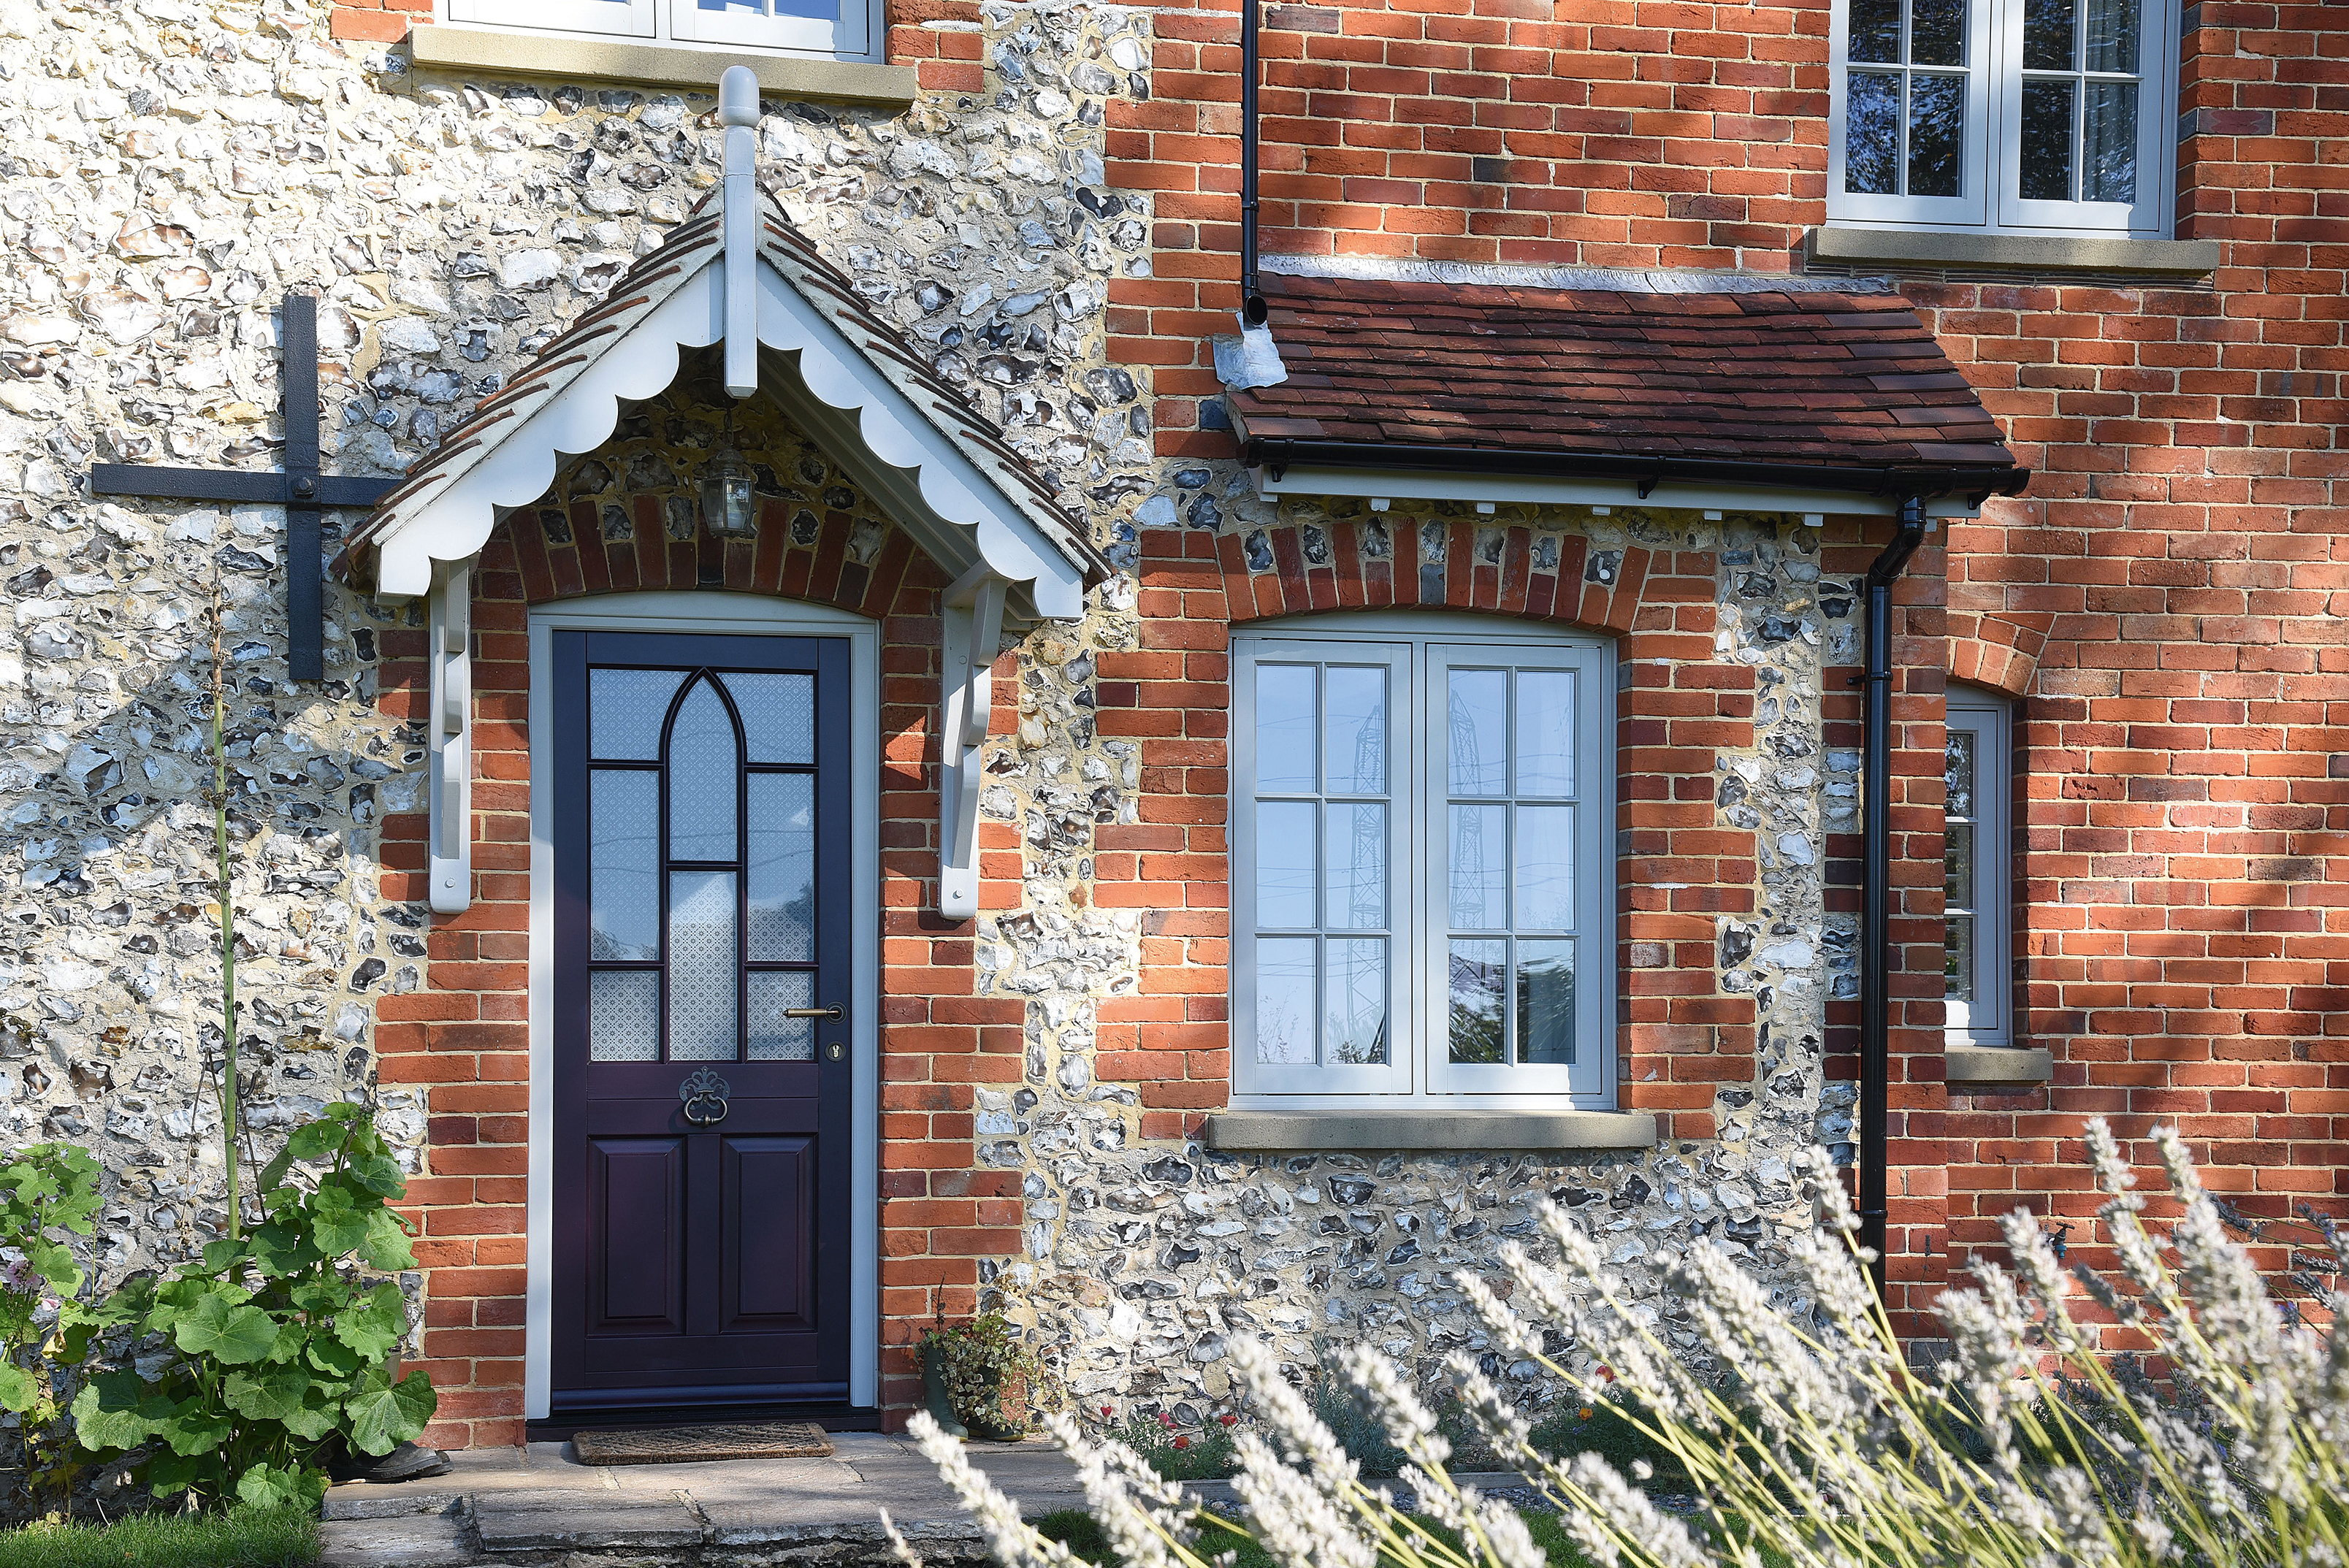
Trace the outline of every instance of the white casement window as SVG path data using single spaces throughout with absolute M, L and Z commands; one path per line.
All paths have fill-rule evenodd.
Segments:
M 1947 696 L 1945 844 L 1945 1029 L 1952 1042 L 2002 1047 L 2013 1043 L 2008 973 L 2008 934 L 2013 858 L 2009 842 L 2010 707 L 2004 697 L 1952 686 Z
M 1599 640 L 1497 628 L 1484 619 L 1433 614 L 1415 617 L 1337 615 L 1282 623 L 1234 637 L 1233 1041 L 1237 1093 L 1243 1103 L 1359 1102 L 1363 1096 L 1439 1100 L 1446 1105 L 1609 1104 L 1613 1088 L 1612 647 Z
M 877 0 L 441 0 L 444 18 L 450 23 L 563 35 L 595 35 L 610 38 L 717 49 L 752 49 L 862 58 L 870 57 L 875 48 Z
M 1868 226 L 2047 233 L 2161 235 L 2167 228 L 2175 114 L 2175 0 L 1834 0 L 1831 54 L 1834 101 L 1829 124 L 1829 222 Z

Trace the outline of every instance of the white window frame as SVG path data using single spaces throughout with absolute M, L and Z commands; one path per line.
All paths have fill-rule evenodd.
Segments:
M 719 54 L 739 54 L 744 50 L 857 60 L 878 59 L 878 0 L 843 0 L 840 21 L 792 16 L 748 16 L 700 10 L 696 0 L 437 0 L 440 22 L 509 33 L 580 35 L 644 42 Z
M 1609 639 L 1454 613 L 1334 614 L 1264 622 L 1234 633 L 1232 646 L 1231 1026 L 1235 1109 L 1361 1109 L 1365 1102 L 1453 1109 L 1609 1109 L 1615 1100 L 1617 960 L 1615 827 L 1614 646 Z M 1255 705 L 1257 663 L 1287 660 L 1385 667 L 1389 674 L 1389 1062 L 1373 1066 L 1281 1066 L 1255 1060 L 1257 799 Z M 1422 715 L 1445 713 L 1451 667 L 1500 665 L 1577 671 L 1575 834 L 1575 999 L 1577 1062 L 1560 1067 L 1453 1065 L 1447 1051 L 1449 904 L 1442 871 L 1447 753 L 1430 741 Z
M 2173 222 L 2178 9 L 2177 0 L 2145 0 L 2141 19 L 2137 198 L 2133 203 L 2025 201 L 2019 195 L 2023 0 L 1968 0 L 1966 130 L 1962 192 L 1957 199 L 1854 193 L 1845 191 L 1850 0 L 1833 0 L 1830 42 L 1831 95 L 1828 130 L 1827 222 L 1832 226 L 1919 231 L 1969 230 L 1991 233 L 2167 236 Z M 1883 67 L 1932 73 L 1936 67 Z
M 1950 1043 L 2003 1048 L 2013 1043 L 2010 932 L 2013 865 L 2011 837 L 2012 705 L 2003 696 L 1952 685 L 1946 694 L 1947 729 L 1974 736 L 1975 783 L 1973 906 L 1974 927 L 1974 999 L 1970 1003 L 1951 997 L 1945 1004 L 1945 1033 Z

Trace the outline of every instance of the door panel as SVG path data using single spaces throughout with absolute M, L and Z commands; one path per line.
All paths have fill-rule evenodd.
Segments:
M 555 1191 L 553 1408 L 556 1416 L 693 1403 L 844 1401 L 847 1390 L 852 1064 L 848 1057 L 852 946 L 848 645 L 843 639 L 555 632 L 554 702 Z

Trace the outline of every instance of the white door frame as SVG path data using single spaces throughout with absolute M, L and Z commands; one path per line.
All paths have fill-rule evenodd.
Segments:
M 850 645 L 853 903 L 860 913 L 854 936 L 850 1040 L 854 1064 L 849 1402 L 863 1408 L 879 1404 L 879 1309 L 877 1272 L 879 852 L 879 627 L 861 615 L 831 606 L 715 590 L 616 593 L 533 608 L 529 615 L 531 806 L 530 1044 L 527 1276 L 524 1389 L 526 1419 L 544 1419 L 550 1414 L 554 1149 L 552 747 L 536 744 L 552 730 L 552 632 L 558 630 L 845 637 Z

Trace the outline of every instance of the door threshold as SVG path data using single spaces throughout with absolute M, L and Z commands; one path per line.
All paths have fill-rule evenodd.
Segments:
M 831 1403 L 768 1403 L 634 1408 L 604 1413 L 573 1412 L 526 1422 L 526 1439 L 532 1442 L 567 1442 L 577 1430 L 632 1430 L 656 1428 L 745 1424 L 785 1420 L 811 1421 L 831 1433 L 881 1430 L 882 1419 L 879 1409 Z

